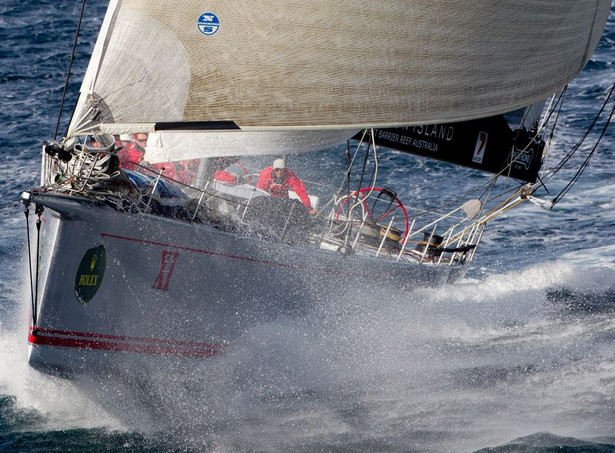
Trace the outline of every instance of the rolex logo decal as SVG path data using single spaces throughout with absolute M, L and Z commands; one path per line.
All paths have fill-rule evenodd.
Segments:
M 104 246 L 100 246 L 87 250 L 80 263 L 75 280 L 75 293 L 80 303 L 84 305 L 90 302 L 98 291 L 103 279 L 106 266 L 106 252 Z

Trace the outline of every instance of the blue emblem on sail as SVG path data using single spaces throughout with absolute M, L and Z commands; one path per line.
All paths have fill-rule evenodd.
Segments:
M 199 18 L 197 24 L 200 32 L 205 35 L 213 35 L 218 31 L 219 27 L 219 20 L 215 14 L 211 13 L 203 13 Z

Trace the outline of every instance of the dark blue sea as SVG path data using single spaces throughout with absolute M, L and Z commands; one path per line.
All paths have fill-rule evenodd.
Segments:
M 471 271 L 460 284 L 436 289 L 423 289 L 401 295 L 384 289 L 367 293 L 345 288 L 321 304 L 325 313 L 300 319 L 275 321 L 255 329 L 227 355 L 211 360 L 189 387 L 168 386 L 167 403 L 149 412 L 131 388 L 107 388 L 107 382 L 76 383 L 38 373 L 27 366 L 28 296 L 25 290 L 25 219 L 18 200 L 21 191 L 38 183 L 41 142 L 53 136 L 81 2 L 62 0 L 2 0 L 0 10 L 0 452 L 173 452 L 615 452 L 615 125 L 611 124 L 580 180 L 550 213 L 530 203 L 491 222 Z M 582 74 L 571 84 L 550 151 L 549 162 L 556 162 L 575 146 L 592 123 L 615 79 L 615 8 L 599 46 Z M 382 155 L 381 171 L 388 172 L 401 200 L 437 199 L 443 202 L 487 179 L 483 174 L 405 155 Z M 93 0 L 87 8 L 60 130 L 65 129 L 107 2 Z M 564 171 L 548 182 L 544 198 L 551 198 L 566 185 L 587 156 L 601 131 L 595 128 Z M 112 390 L 128 407 L 122 418 L 99 398 L 90 398 L 89 388 Z M 298 173 L 329 163 L 336 153 L 322 153 L 308 164 L 297 157 Z

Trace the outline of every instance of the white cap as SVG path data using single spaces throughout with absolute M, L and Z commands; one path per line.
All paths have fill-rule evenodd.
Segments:
M 273 169 L 284 169 L 285 167 L 285 163 L 284 159 L 275 159 L 273 163 Z
M 120 141 L 132 141 L 132 136 L 129 134 L 121 134 L 120 137 Z

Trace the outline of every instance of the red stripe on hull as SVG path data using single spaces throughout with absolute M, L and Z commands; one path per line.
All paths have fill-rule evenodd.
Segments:
M 176 355 L 195 358 L 211 357 L 222 353 L 216 347 L 221 348 L 221 345 L 209 345 L 205 343 L 189 342 L 176 342 L 172 340 L 142 339 L 109 335 L 60 331 L 45 329 L 39 329 L 35 331 L 31 328 L 28 340 L 30 344 L 40 346 L 54 346 L 74 348 L 124 352 L 158 355 Z M 155 344 L 139 344 L 135 342 L 148 343 L 157 343 Z M 104 341 L 108 339 L 117 341 Z
M 44 328 L 36 328 L 36 334 L 43 334 L 58 335 L 74 337 L 81 337 L 102 339 L 139 342 L 148 342 L 162 344 L 169 344 L 183 346 L 191 346 L 213 348 L 221 348 L 225 346 L 222 344 L 199 342 L 184 341 L 178 340 L 160 339 L 144 337 L 134 337 L 95 333 L 57 330 Z M 30 326 L 30 333 L 35 329 Z

